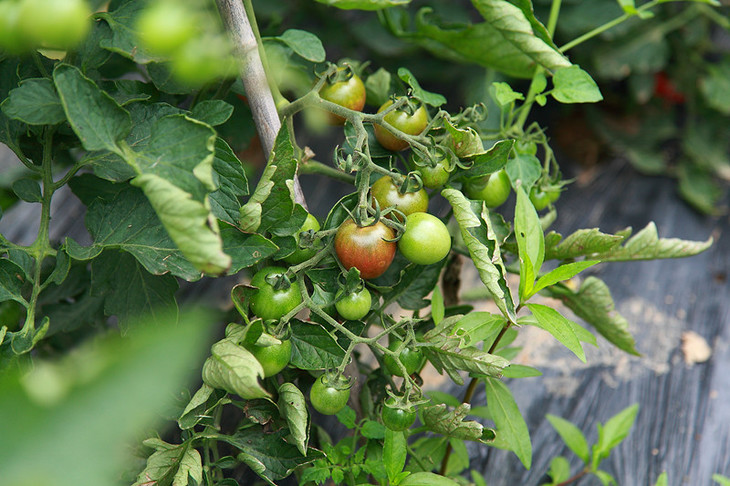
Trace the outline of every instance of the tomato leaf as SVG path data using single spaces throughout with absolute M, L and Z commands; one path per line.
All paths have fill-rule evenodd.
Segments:
M 552 80 L 554 87 L 550 94 L 558 101 L 562 103 L 592 103 L 600 101 L 604 98 L 595 82 L 588 73 L 584 71 L 574 64 L 573 66 L 562 68 L 555 71 Z
M 104 298 L 104 314 L 118 316 L 119 326 L 122 335 L 126 334 L 131 323 L 143 316 L 156 325 L 173 315 L 177 315 L 177 306 L 175 294 L 179 287 L 177 280 L 170 275 L 151 275 L 130 253 L 108 250 L 91 261 L 92 281 L 93 294 Z
M 459 405 L 451 411 L 446 404 L 440 404 L 420 407 L 425 426 L 431 431 L 451 438 L 467 440 L 485 443 L 491 442 L 491 440 L 485 440 L 485 431 L 483 425 L 478 422 L 464 419 L 469 415 L 471 408 L 469 404 L 464 403 Z
M 444 303 L 442 294 L 439 287 L 435 286 L 433 290 L 431 301 L 431 314 L 434 325 L 438 326 L 439 323 L 443 320 L 445 313 Z
M 214 344 L 211 349 L 211 355 L 203 364 L 202 377 L 204 382 L 213 388 L 222 389 L 247 399 L 260 398 L 266 398 L 270 396 L 268 392 L 260 386 L 258 379 L 264 377 L 264 372 L 260 363 L 249 351 L 227 339 L 223 339 Z
M 473 0 L 473 4 L 488 23 L 493 26 L 502 38 L 536 63 L 551 71 L 563 67 L 572 65 L 550 40 L 550 36 L 535 18 L 530 5 L 524 2 L 521 8 L 505 0 Z M 536 31 L 543 36 L 536 35 Z
M 0 466 L 3 482 L 10 484 L 53 484 L 57 486 L 83 485 L 92 476 L 95 484 L 116 484 L 122 470 L 128 466 L 126 448 L 140 430 L 148 430 L 171 404 L 171 399 L 190 378 L 190 363 L 199 361 L 204 351 L 202 346 L 212 323 L 207 313 L 188 310 L 179 319 L 169 318 L 160 326 L 147 326 L 142 319 L 126 339 L 109 333 L 76 346 L 73 354 L 52 362 L 36 360 L 33 369 L 22 373 L 8 369 L 0 379 L 0 415 L 13 417 L 12 421 L 3 421 L 3 439 L 0 443 Z M 46 460 L 29 465 L 28 458 L 40 453 Z
M 254 426 L 238 430 L 234 435 L 213 435 L 212 438 L 226 442 L 239 450 L 238 459 L 246 464 L 263 479 L 269 484 L 274 485 L 274 481 L 281 480 L 288 476 L 298 467 L 324 457 L 322 452 L 309 448 L 307 456 L 302 456 L 297 447 L 286 442 L 287 429 L 281 429 L 277 431 L 264 433 L 263 427 Z
M 295 319 L 291 320 L 291 340 L 292 346 L 291 365 L 297 368 L 305 370 L 320 370 L 336 368 L 341 363 L 345 353 L 332 336 L 322 327 L 318 324 L 305 322 Z
M 539 160 L 534 155 L 528 154 L 516 154 L 514 157 L 510 158 L 505 167 L 507 173 L 514 189 L 519 181 L 527 194 L 530 189 L 540 177 L 542 173 L 542 168 Z
M 89 260 L 96 256 L 108 246 L 129 252 L 152 274 L 160 275 L 168 272 L 189 281 L 197 280 L 202 276 L 178 249 L 160 222 L 149 201 L 139 189 L 126 185 L 105 184 L 100 180 L 88 174 L 74 179 L 70 183 L 72 189 L 88 206 L 85 223 L 94 242 L 88 247 L 83 247 L 67 237 L 66 246 L 69 256 L 76 260 Z M 99 188 L 98 197 L 88 200 L 83 186 L 87 184 L 94 184 Z
M 452 207 L 463 238 L 472 259 L 479 273 L 480 278 L 494 298 L 495 303 L 503 314 L 511 320 L 516 320 L 512 296 L 504 276 L 506 274 L 495 235 L 491 226 L 490 218 L 480 218 L 475 211 L 482 209 L 480 204 L 471 202 L 459 191 L 452 189 L 444 189 L 441 194 L 447 199 Z
M 444 96 L 440 94 L 430 92 L 422 89 L 415 77 L 407 68 L 403 67 L 399 68 L 397 73 L 399 78 L 411 87 L 413 97 L 428 105 L 435 107 L 439 107 L 447 102 Z
M 560 456 L 556 456 L 551 460 L 550 467 L 548 474 L 552 480 L 552 484 L 558 484 L 566 480 L 570 477 L 570 464 L 568 460 L 564 457 Z
M 53 73 L 53 78 L 67 119 L 86 150 L 92 151 L 105 149 L 117 153 L 121 152 L 117 143 L 129 134 L 132 127 L 130 114 L 113 100 L 107 93 L 103 91 L 91 80 L 83 75 L 78 68 L 64 64 L 58 64 Z M 94 105 L 94 109 L 89 109 L 89 103 Z
M 11 90 L 5 100 L 0 107 L 9 118 L 21 121 L 30 125 L 54 125 L 66 121 L 66 115 L 52 81 L 46 78 L 33 78 L 21 81 L 19 87 Z
M 459 483 L 447 477 L 439 475 L 435 473 L 422 471 L 409 474 L 408 476 L 399 483 L 399 486 L 458 486 Z
M 612 417 L 602 426 L 598 423 L 598 441 L 594 446 L 594 455 L 598 456 L 599 460 L 608 456 L 611 450 L 623 441 L 628 435 L 634 423 L 639 408 L 638 404 L 633 404 Z
M 278 407 L 282 416 L 286 421 L 295 444 L 302 456 L 306 456 L 309 437 L 309 414 L 307 410 L 305 398 L 301 391 L 293 383 L 284 383 L 279 388 L 279 392 Z
M 405 465 L 407 454 L 407 443 L 403 432 L 396 432 L 386 428 L 383 449 L 383 461 L 388 478 L 391 483 L 402 472 Z
M 459 347 L 461 339 L 455 336 L 450 336 L 432 340 L 433 346 L 423 346 L 422 349 L 439 373 L 446 371 L 457 384 L 463 384 L 463 379 L 456 371 L 461 370 L 480 375 L 493 376 L 501 376 L 503 369 L 509 365 L 509 361 L 501 357 L 486 352 L 474 347 Z
M 572 259 L 583 256 L 609 252 L 618 246 L 625 240 L 625 236 L 621 235 L 613 235 L 600 232 L 597 228 L 591 229 L 580 229 L 571 234 L 563 239 L 561 234 L 551 232 L 545 236 L 546 242 L 546 259 L 556 259 L 563 260 Z
M 498 379 L 488 378 L 484 380 L 486 388 L 487 405 L 491 416 L 496 425 L 497 435 L 501 438 L 500 442 L 514 452 L 526 468 L 530 470 L 532 458 L 532 449 L 529 431 L 509 388 Z
M 560 417 L 550 414 L 546 414 L 547 419 L 560 436 L 565 443 L 584 463 L 588 463 L 590 459 L 590 452 L 586 438 L 579 428 L 570 422 Z
M 497 141 L 490 149 L 471 155 L 473 162 L 472 167 L 465 171 L 463 177 L 466 179 L 480 178 L 490 174 L 496 172 L 508 164 L 508 158 L 514 144 L 514 139 Z
M 522 187 L 516 187 L 517 199 L 515 211 L 515 228 L 514 232 L 518 247 L 518 254 L 520 262 L 520 275 L 519 290 L 521 303 L 526 301 L 533 289 L 535 278 L 543 263 L 545 250 L 544 234 L 536 211 Z
M 307 31 L 296 29 L 288 29 L 281 35 L 276 38 L 281 41 L 291 48 L 297 55 L 309 61 L 317 63 L 325 61 L 326 57 L 325 50 L 319 38 L 315 35 Z
M 584 260 L 586 261 L 575 262 L 562 265 L 556 268 L 539 278 L 532 290 L 530 296 L 545 288 L 558 282 L 570 279 L 584 270 L 600 262 L 597 260 Z
M 190 400 L 181 414 L 177 421 L 180 428 L 184 430 L 190 429 L 201 422 L 212 423 L 212 416 L 210 412 L 218 406 L 228 401 L 225 397 L 226 393 L 222 390 L 217 390 L 204 383 L 203 383 Z
M 193 118 L 211 126 L 217 126 L 226 122 L 233 114 L 234 108 L 231 104 L 223 100 L 218 100 L 213 99 L 209 100 L 204 100 L 196 104 L 193 108 L 190 115 Z
M 561 284 L 548 288 L 549 292 L 555 297 L 560 299 L 579 317 L 594 326 L 601 335 L 619 348 L 633 355 L 641 355 L 635 348 L 635 342 L 628 330 L 629 325 L 625 318 L 615 310 L 615 305 L 611 296 L 610 291 L 603 281 L 592 276 L 586 279 L 578 290 L 574 291 Z
M 627 240 L 624 244 L 607 251 L 589 255 L 590 258 L 603 261 L 624 261 L 669 258 L 681 258 L 696 255 L 708 249 L 713 243 L 712 237 L 703 242 L 686 240 L 675 238 L 658 238 L 657 229 L 654 223 L 650 222 L 646 227 Z M 627 238 L 630 233 L 630 227 L 626 232 Z
M 489 338 L 497 335 L 502 328 L 506 325 L 507 321 L 502 315 L 494 314 L 487 312 L 470 312 L 456 321 L 449 333 L 461 338 L 466 346 L 476 346 L 481 342 L 489 340 Z
M 155 174 L 143 174 L 133 179 L 132 184 L 141 188 L 149 200 L 171 238 L 186 258 L 198 269 L 205 273 L 213 275 L 218 275 L 227 271 L 231 264 L 231 258 L 223 252 L 222 244 L 216 222 L 212 220 L 209 208 L 204 204 L 190 198 L 190 194 L 167 180 Z
M 239 222 L 241 228 L 247 231 L 256 231 L 260 233 L 282 225 L 287 225 L 295 208 L 293 192 L 293 179 L 298 165 L 296 160 L 286 124 L 283 124 L 277 136 L 266 168 L 253 194 L 247 203 L 241 208 Z
M 539 304 L 527 304 L 527 306 L 532 313 L 536 320 L 535 325 L 547 331 L 574 353 L 579 359 L 585 363 L 585 354 L 581 344 L 573 329 L 571 322 L 560 314 L 557 310 L 547 306 Z
M 203 468 L 200 453 L 195 449 L 191 447 L 189 442 L 178 445 L 169 444 L 157 439 L 148 439 L 143 442 L 147 447 L 156 449 L 154 453 L 148 457 L 145 469 L 138 475 L 137 480 L 132 486 L 145 486 L 152 482 L 158 481 L 164 478 L 172 478 L 172 485 L 187 485 L 191 479 L 199 484 L 202 482 Z

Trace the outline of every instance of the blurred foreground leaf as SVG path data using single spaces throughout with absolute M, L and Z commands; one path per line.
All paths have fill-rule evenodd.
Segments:
M 58 362 L 38 361 L 29 373 L 12 372 L 0 377 L 0 435 L 0 486 L 27 486 L 43 484 L 58 486 L 76 486 L 83 483 L 101 486 L 118 484 L 119 471 L 125 466 L 124 459 L 128 444 L 141 430 L 154 424 L 155 418 L 172 405 L 174 394 L 192 376 L 190 372 L 200 364 L 207 342 L 205 335 L 211 319 L 210 312 L 188 311 L 182 314 L 177 325 L 172 314 L 155 327 L 138 325 L 130 330 L 128 339 L 113 335 L 83 345 Z

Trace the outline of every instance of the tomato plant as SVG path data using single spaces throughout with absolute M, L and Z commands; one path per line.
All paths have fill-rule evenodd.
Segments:
M 344 319 L 351 320 L 359 320 L 365 317 L 369 312 L 371 308 L 372 298 L 370 292 L 364 287 L 358 291 L 352 292 L 345 294 L 340 290 L 336 295 L 335 300 L 335 304 L 337 311 Z
M 469 180 L 466 184 L 465 193 L 469 198 L 484 201 L 489 208 L 496 208 L 505 203 L 511 191 L 511 186 L 509 177 L 503 169 L 483 179 Z
M 384 121 L 390 124 L 391 126 L 407 135 L 419 135 L 424 131 L 428 124 L 428 114 L 424 106 L 421 105 L 410 112 L 400 108 L 391 111 L 384 116 Z M 375 124 L 374 131 L 377 141 L 385 148 L 394 152 L 405 150 L 409 145 L 408 141 L 394 135 L 382 126 Z M 378 113 L 385 111 L 394 103 L 391 99 L 379 107 Z
M 340 262 L 346 269 L 357 268 L 360 272 L 361 277 L 365 279 L 372 279 L 380 276 L 386 271 L 392 262 L 396 251 L 396 243 L 392 241 L 395 237 L 395 232 L 383 223 L 379 222 L 369 226 L 359 226 L 353 219 L 348 219 L 338 228 L 334 241 L 334 248 Z
M 361 111 L 365 105 L 366 97 L 366 92 L 365 87 L 360 77 L 353 72 L 346 73 L 342 72 L 351 70 L 343 68 L 337 73 L 350 77 L 340 80 L 338 76 L 334 82 L 329 82 L 322 87 L 319 93 L 322 98 L 326 100 L 354 111 Z M 330 113 L 329 116 L 330 123 L 334 125 L 341 125 L 345 123 L 345 119 L 343 117 Z
M 575 287 L 564 283 L 598 262 L 689 256 L 703 251 L 711 243 L 659 238 L 653 225 L 635 234 L 579 230 L 570 235 L 543 232 L 557 211 L 540 218 L 526 200 L 544 191 L 550 204 L 565 185 L 552 143 L 555 127 L 538 124 L 532 111 L 548 103 L 594 103 L 603 97 L 591 74 L 574 63 L 573 48 L 631 17 L 638 26 L 663 2 L 619 2 L 625 13 L 610 23 L 564 42 L 556 37 L 560 2 L 547 9 L 524 2 L 475 2 L 476 10 L 443 1 L 423 11 L 415 3 L 356 0 L 311 3 L 231 1 L 203 2 L 0 0 L 0 143 L 18 157 L 0 164 L 0 419 L 19 424 L 0 440 L 0 468 L 4 483 L 71 485 L 98 483 L 213 485 L 294 480 L 302 484 L 433 484 L 451 486 L 468 482 L 470 442 L 476 447 L 498 445 L 527 467 L 551 461 L 533 459 L 528 424 L 510 390 L 516 380 L 541 373 L 527 365 L 533 346 L 519 352 L 510 344 L 526 328 L 540 326 L 583 361 L 594 331 L 628 354 L 640 353 L 606 285 L 594 274 Z M 570 478 L 567 464 L 555 460 L 549 472 L 553 484 L 567 484 L 591 473 L 612 482 L 599 465 L 626 433 L 637 411 L 631 407 L 604 429 L 607 439 L 575 454 L 586 464 Z M 701 92 L 723 113 L 725 69 L 721 64 L 688 83 L 670 72 L 689 105 Z M 138 430 L 150 430 L 143 461 L 117 462 L 119 445 L 132 443 Z M 300 118 L 325 108 L 346 123 L 324 133 Z M 176 433 L 152 430 L 155 415 L 176 409 Z M 727 139 L 721 126 L 716 132 L 700 130 L 682 148 Z M 423 389 L 432 367 L 446 379 L 439 392 Z M 313 411 L 335 415 L 347 432 L 332 431 Z M 66 462 L 40 461 L 26 467 L 40 443 L 45 457 L 63 457 Z M 694 151 L 721 168 L 723 150 Z M 63 216 L 84 214 L 82 231 L 65 223 Z M 580 437 L 579 432 L 550 417 L 563 436 Z M 712 7 L 706 2 L 689 13 L 709 18 Z M 492 49 L 473 49 L 486 31 Z M 327 55 L 360 57 L 332 65 Z M 652 75 L 626 85 L 652 87 Z M 504 208 L 513 181 L 517 203 Z M 466 292 L 490 304 L 461 302 Z M 339 11 L 377 7 L 378 14 Z M 489 425 L 471 419 L 470 414 L 490 417 Z M 438 58 L 419 54 L 419 49 L 434 50 Z M 399 39 L 385 50 L 380 39 Z M 201 302 L 206 311 L 181 303 Z M 419 410 L 419 428 L 409 432 Z
M 310 401 L 314 409 L 325 415 L 334 415 L 344 408 L 350 396 L 350 390 L 348 384 L 329 374 L 325 373 L 315 381 L 310 390 Z
M 439 218 L 427 213 L 412 213 L 406 219 L 405 230 L 398 243 L 398 248 L 405 257 L 412 262 L 421 265 L 428 265 L 436 263 L 442 260 L 448 255 L 451 248 L 451 237 L 445 224 Z
M 416 417 L 416 410 L 411 406 L 400 404 L 394 399 L 390 398 L 385 403 L 381 413 L 381 417 L 384 425 L 389 429 L 395 431 L 402 431 L 408 429 L 414 424 Z
M 290 361 L 292 348 L 290 339 L 282 340 L 280 344 L 275 344 L 267 346 L 260 346 L 256 344 L 250 344 L 245 346 L 259 362 L 262 366 L 264 371 L 264 376 L 268 377 L 276 375 L 286 367 Z
M 415 192 L 400 192 L 399 188 L 391 177 L 386 175 L 374 182 L 371 189 L 371 193 L 373 197 L 378 203 L 381 209 L 393 207 L 407 216 L 416 212 L 423 212 L 427 211 L 429 198 L 425 190 L 422 188 Z
M 251 286 L 258 288 L 251 300 L 251 309 L 255 315 L 265 320 L 279 319 L 294 309 L 302 302 L 300 286 L 297 282 L 288 282 L 283 279 L 286 269 L 281 267 L 270 266 L 261 269 L 251 278 Z M 270 280 L 279 280 L 273 284 Z

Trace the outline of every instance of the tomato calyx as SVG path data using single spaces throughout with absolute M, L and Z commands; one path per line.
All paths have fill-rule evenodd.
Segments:
M 285 272 L 280 274 L 270 274 L 265 277 L 265 282 L 270 285 L 275 291 L 288 290 L 292 285 L 292 281 Z

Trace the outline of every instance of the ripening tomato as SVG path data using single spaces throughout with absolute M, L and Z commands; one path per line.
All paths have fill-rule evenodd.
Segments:
M 366 92 L 365 87 L 360 77 L 353 72 L 349 79 L 325 84 L 321 89 L 319 93 L 322 98 L 326 100 L 354 111 L 362 111 L 366 100 Z M 346 122 L 344 118 L 329 112 L 329 122 L 333 125 L 342 125 Z
M 420 105 L 412 114 L 400 108 L 385 115 L 384 120 L 398 130 L 409 135 L 420 135 L 424 130 L 428 124 L 428 114 L 424 106 Z M 397 137 L 381 126 L 376 124 L 374 127 L 374 131 L 376 138 L 381 145 L 385 148 L 392 151 L 400 151 L 409 147 L 409 142 Z M 388 100 L 379 108 L 378 113 L 384 112 L 387 108 L 393 104 L 393 100 Z
M 363 227 L 359 226 L 351 219 L 346 219 L 338 229 L 335 236 L 334 247 L 338 258 L 344 267 L 348 270 L 353 267 L 358 269 L 362 278 L 367 279 L 372 279 L 381 275 L 388 269 L 395 255 L 396 245 L 395 241 L 387 241 L 395 238 L 395 231 L 379 221 L 373 225 Z
M 422 188 L 415 192 L 401 193 L 391 177 L 386 175 L 375 181 L 371 188 L 371 193 L 374 199 L 376 199 L 381 209 L 394 206 L 398 210 L 406 216 L 416 212 L 427 212 L 429 199 L 426 191 Z

